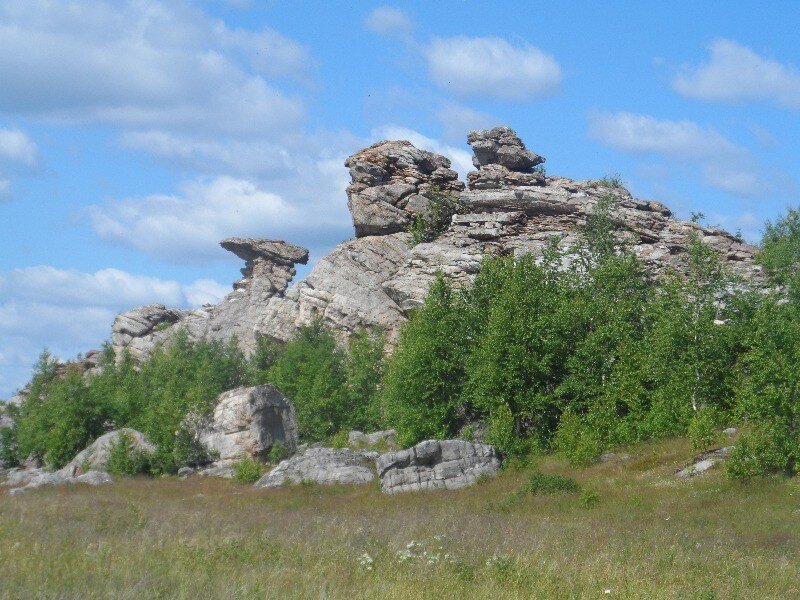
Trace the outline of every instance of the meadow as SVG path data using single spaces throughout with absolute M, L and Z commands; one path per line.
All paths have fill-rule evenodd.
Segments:
M 259 491 L 233 481 L 197 478 L 120 479 L 110 486 L 45 489 L 14 496 L 0 492 L 0 598 L 637 598 L 800 598 L 800 486 L 794 478 L 769 477 L 743 483 L 728 479 L 722 467 L 685 481 L 674 476 L 694 456 L 686 440 L 670 439 L 626 449 L 627 457 L 576 470 L 560 459 L 545 457 L 464 490 L 391 495 L 381 494 L 378 486 L 346 487 L 306 485 Z M 574 478 L 583 491 L 540 494 L 520 493 L 534 470 Z

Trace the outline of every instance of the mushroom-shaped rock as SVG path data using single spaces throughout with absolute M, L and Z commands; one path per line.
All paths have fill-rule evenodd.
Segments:
M 246 261 L 246 266 L 241 271 L 244 278 L 234 285 L 235 289 L 245 288 L 252 280 L 257 279 L 264 292 L 268 294 L 283 293 L 296 273 L 295 264 L 306 264 L 309 257 L 308 249 L 279 240 L 234 237 L 221 241 L 221 246 Z
M 459 193 L 464 187 L 456 172 L 450 169 L 450 162 L 446 157 L 417 148 L 408 141 L 381 141 L 352 155 L 344 162 L 350 171 L 352 182 L 347 188 L 348 202 L 357 237 L 395 233 L 405 230 L 413 218 L 413 214 L 426 211 L 431 190 L 436 187 L 441 193 Z
M 544 174 L 534 171 L 534 167 L 544 162 L 544 158 L 526 149 L 525 145 L 511 128 L 503 126 L 487 130 L 471 131 L 466 139 L 474 151 L 473 163 L 478 170 L 467 175 L 469 185 L 471 189 L 498 189 L 502 187 L 540 185 L 544 180 Z

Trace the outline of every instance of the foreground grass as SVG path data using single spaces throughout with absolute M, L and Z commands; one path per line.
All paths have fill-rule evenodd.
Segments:
M 19 598 L 474 598 L 800 598 L 800 486 L 795 480 L 769 479 L 744 486 L 728 481 L 720 470 L 684 483 L 673 475 L 692 455 L 683 442 L 671 441 L 633 449 L 630 460 L 574 471 L 552 458 L 539 463 L 543 471 L 569 475 L 600 496 L 595 508 L 583 507 L 578 493 L 520 497 L 513 492 L 530 476 L 526 471 L 508 471 L 500 477 L 465 491 L 383 496 L 375 486 L 356 488 L 307 486 L 256 492 L 245 485 L 216 480 L 131 480 L 96 489 L 78 487 L 38 491 L 13 497 L 0 492 L 0 597 Z M 423 558 L 397 559 L 412 541 L 414 554 Z M 371 571 L 365 564 L 364 553 L 373 559 Z

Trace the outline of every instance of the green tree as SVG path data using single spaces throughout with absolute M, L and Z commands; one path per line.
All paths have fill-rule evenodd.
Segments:
M 348 424 L 350 418 L 348 406 L 348 392 L 346 388 L 345 357 L 334 336 L 324 325 L 320 319 L 300 328 L 296 334 L 285 346 L 267 373 L 268 380 L 275 384 L 295 404 L 301 438 L 312 441 L 323 440 Z
M 444 438 L 456 434 L 461 402 L 461 391 L 465 375 L 466 342 L 462 325 L 463 304 L 462 296 L 456 293 L 440 272 L 432 284 L 425 302 L 411 317 L 402 329 L 398 345 L 387 363 L 381 396 L 381 404 L 387 424 L 397 429 L 400 442 L 409 445 L 427 438 Z

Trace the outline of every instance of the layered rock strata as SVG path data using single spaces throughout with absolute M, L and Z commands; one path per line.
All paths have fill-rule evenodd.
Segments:
M 494 476 L 501 467 L 500 455 L 493 446 L 460 440 L 429 440 L 420 443 L 410 449 L 383 454 L 375 461 L 383 492 L 391 494 L 402 492 L 436 489 L 458 489 L 474 484 L 480 476 Z
M 576 181 L 546 175 L 537 169 L 545 159 L 528 149 L 510 127 L 500 127 L 469 133 L 476 171 L 467 174 L 468 189 L 461 183 L 445 157 L 415 148 L 410 142 L 384 141 L 371 146 L 346 159 L 352 180 L 346 191 L 357 237 L 339 245 L 318 261 L 306 278 L 290 286 L 295 264 L 307 261 L 307 250 L 284 242 L 264 239 L 232 238 L 221 244 L 247 262 L 241 279 L 219 304 L 192 311 L 178 311 L 153 305 L 120 315 L 114 325 L 112 341 L 119 352 L 126 348 L 138 358 L 145 358 L 157 344 L 169 341 L 180 327 L 193 339 L 228 340 L 235 334 L 245 351 L 252 351 L 259 335 L 281 340 L 288 340 L 300 326 L 320 318 L 344 339 L 360 327 L 381 328 L 392 341 L 411 310 L 421 303 L 433 278 L 440 271 L 456 282 L 470 283 L 486 255 L 540 253 L 553 241 L 564 250 L 580 243 L 580 230 L 603 197 L 614 197 L 613 217 L 619 225 L 619 235 L 655 277 L 672 270 L 684 271 L 690 239 L 694 236 L 713 248 L 726 266 L 744 281 L 759 284 L 764 277 L 753 259 L 755 248 L 721 229 L 676 219 L 669 209 L 657 201 L 634 198 L 626 188 L 604 181 Z M 426 211 L 433 189 L 457 196 L 467 212 L 454 216 L 450 227 L 433 241 L 414 245 L 405 230 L 417 213 Z

